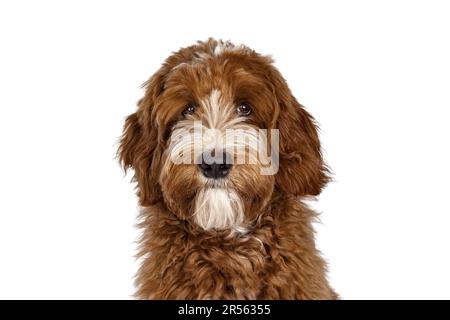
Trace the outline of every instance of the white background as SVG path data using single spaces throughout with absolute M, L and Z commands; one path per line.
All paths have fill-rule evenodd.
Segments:
M 116 144 L 126 115 L 134 111 L 136 102 L 142 94 L 141 85 L 172 51 L 210 36 L 248 45 L 259 52 L 273 55 L 279 68 L 299 100 L 319 120 L 325 156 L 334 173 L 335 182 L 329 185 L 313 206 L 322 213 L 317 235 L 319 247 L 330 264 L 330 281 L 344 299 L 450 298 L 449 120 L 450 98 L 450 9 L 447 1 L 241 1 L 1 1 L 0 10 L 0 298 L 130 298 L 137 264 L 134 257 L 138 233 L 134 226 L 138 208 L 133 188 L 114 159 Z

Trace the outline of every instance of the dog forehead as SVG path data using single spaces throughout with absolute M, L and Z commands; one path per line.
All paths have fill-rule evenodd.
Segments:
M 165 81 L 164 88 L 166 90 L 170 89 L 172 92 L 177 90 L 190 93 L 195 102 L 202 104 L 218 105 L 219 102 L 227 104 L 231 102 L 236 92 L 237 77 L 242 76 L 246 73 L 243 69 L 239 68 L 230 70 L 229 66 L 226 70 L 222 67 L 210 63 L 206 63 L 191 65 L 186 63 L 182 63 L 172 71 Z
M 200 102 L 201 106 L 200 111 L 201 116 L 204 121 L 206 126 L 210 128 L 221 128 L 225 126 L 233 117 L 232 111 L 230 112 L 233 107 L 233 101 L 223 96 L 221 90 L 217 88 L 213 88 Z
M 205 95 L 206 96 L 202 99 L 202 103 L 205 105 L 208 105 L 214 107 L 219 107 L 222 101 L 220 100 L 223 100 L 222 93 L 219 88 L 213 88 L 209 93 Z
M 166 78 L 166 85 L 170 85 L 171 80 L 178 82 L 186 82 L 193 86 L 197 86 L 196 90 L 201 89 L 202 95 L 208 95 L 215 87 L 226 93 L 228 87 L 233 88 L 234 82 L 245 77 L 250 78 L 254 77 L 251 66 L 253 62 L 249 58 L 255 53 L 245 46 L 236 46 L 230 43 L 219 43 L 214 47 L 198 47 L 187 54 L 181 54 L 185 48 L 168 59 L 170 68 Z

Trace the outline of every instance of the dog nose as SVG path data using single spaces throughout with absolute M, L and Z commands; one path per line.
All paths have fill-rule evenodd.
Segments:
M 204 153 L 202 156 L 202 161 L 199 167 L 202 173 L 205 177 L 210 178 L 217 179 L 226 177 L 229 173 L 231 171 L 232 165 L 231 163 L 227 163 L 227 159 L 229 159 L 229 155 L 225 152 L 223 152 L 222 162 L 218 163 L 214 162 L 209 164 L 210 161 L 204 160 L 211 157 L 211 155 Z

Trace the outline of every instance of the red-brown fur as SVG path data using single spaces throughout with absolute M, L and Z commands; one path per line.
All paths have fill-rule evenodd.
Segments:
M 281 74 L 273 67 L 271 59 L 247 48 L 225 51 L 218 57 L 214 55 L 214 48 L 224 43 L 210 39 L 179 51 L 168 58 L 159 71 L 146 82 L 146 94 L 138 104 L 138 110 L 127 118 L 119 149 L 119 156 L 124 168 L 134 168 L 139 200 L 142 209 L 140 226 L 143 230 L 140 251 L 143 262 L 137 276 L 137 297 L 145 299 L 334 299 L 338 297 L 329 285 L 326 276 L 326 266 L 315 247 L 312 225 L 316 215 L 301 202 L 302 197 L 318 195 L 328 180 L 327 170 L 322 157 L 316 126 L 313 119 L 294 98 Z M 165 150 L 171 127 L 179 118 L 186 103 L 203 97 L 214 88 L 219 88 L 224 96 L 233 101 L 249 99 L 256 110 L 249 122 L 257 128 L 280 129 L 280 168 L 276 176 L 260 176 L 257 170 L 248 166 L 236 167 L 231 179 L 245 205 L 245 220 L 249 230 L 245 235 L 231 234 L 229 230 L 204 231 L 191 220 L 192 200 L 198 187 L 196 180 L 196 167 L 189 165 L 178 166 L 168 173 L 162 174 Z M 184 62 L 190 65 L 175 72 L 173 68 Z M 191 63 L 199 54 L 208 57 L 197 63 Z

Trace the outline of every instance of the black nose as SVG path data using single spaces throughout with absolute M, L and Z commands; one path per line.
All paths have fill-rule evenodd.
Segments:
M 231 161 L 227 155 L 224 151 L 223 154 L 222 160 L 218 163 L 207 160 L 212 157 L 210 154 L 204 153 L 202 156 L 202 161 L 199 167 L 202 173 L 205 177 L 210 178 L 216 179 L 223 178 L 227 176 L 231 170 L 233 164 L 227 162 Z M 214 159 L 209 159 L 212 160 Z

